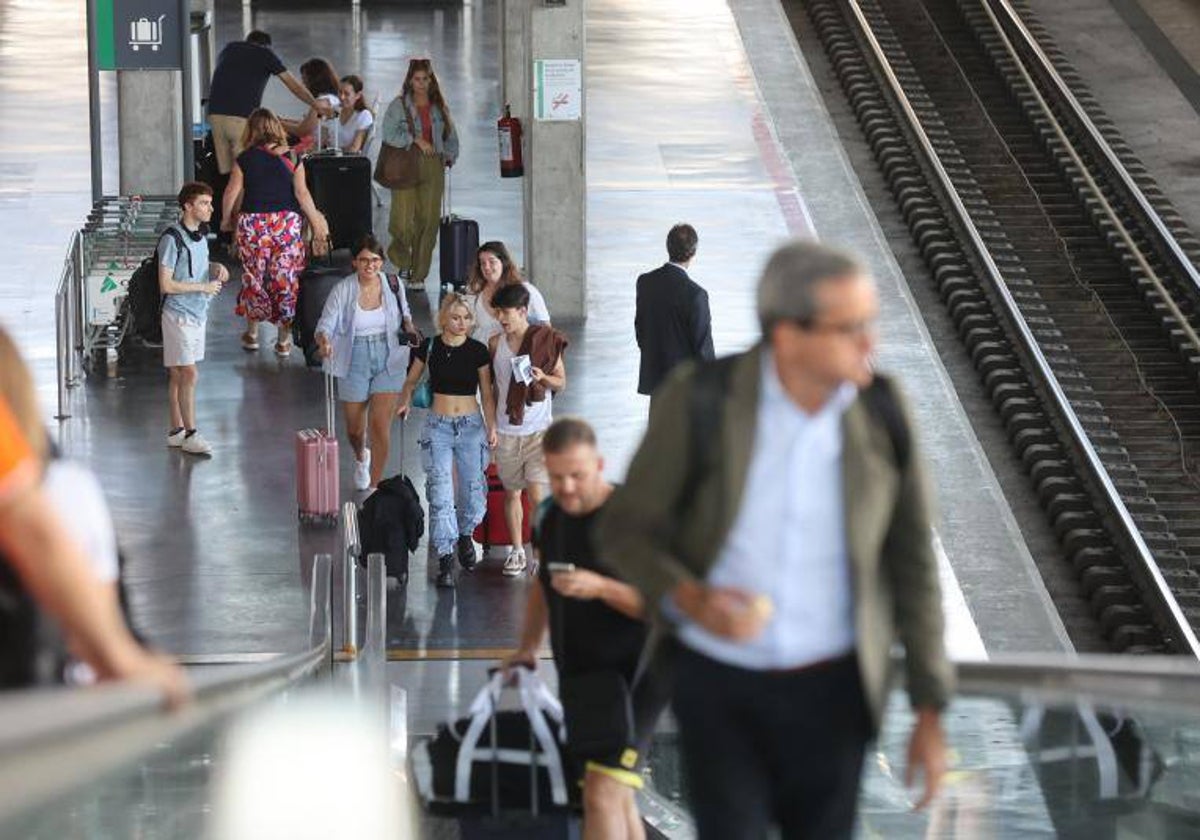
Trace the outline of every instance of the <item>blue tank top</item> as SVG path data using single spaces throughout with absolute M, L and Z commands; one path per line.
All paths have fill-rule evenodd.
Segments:
M 244 192 L 241 210 L 245 213 L 301 212 L 293 187 L 293 165 L 289 159 L 273 153 L 264 148 L 255 147 L 246 150 L 238 156 L 237 162 L 244 175 Z

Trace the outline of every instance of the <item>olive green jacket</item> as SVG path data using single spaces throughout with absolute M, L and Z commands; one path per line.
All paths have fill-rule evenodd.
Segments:
M 930 521 L 929 495 L 916 443 L 912 441 L 906 468 L 900 469 L 885 422 L 871 413 L 860 397 L 843 414 L 843 487 L 848 553 L 852 564 L 858 663 L 869 706 L 877 727 L 885 705 L 892 648 L 897 639 L 905 646 L 906 686 L 914 706 L 942 708 L 952 691 L 953 674 L 944 652 L 942 603 Z M 704 579 L 715 563 L 739 511 L 753 451 L 760 386 L 762 345 L 755 345 L 735 363 L 730 389 L 724 401 L 718 467 L 698 482 L 689 510 L 681 510 L 691 450 L 689 408 L 694 363 L 682 364 L 656 394 L 647 432 L 625 478 L 605 507 L 598 540 L 607 562 L 642 593 L 651 612 L 659 618 L 662 599 L 683 580 Z M 900 404 L 911 433 L 912 427 L 905 405 Z

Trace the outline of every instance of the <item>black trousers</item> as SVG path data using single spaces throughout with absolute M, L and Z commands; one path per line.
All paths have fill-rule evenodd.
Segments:
M 675 662 L 673 708 L 679 724 L 689 802 L 701 840 L 736 840 L 766 837 L 770 826 L 778 825 L 784 838 L 851 838 L 853 830 L 860 776 L 865 749 L 872 736 L 872 727 L 854 656 L 794 672 L 752 671 L 722 664 L 680 646 Z

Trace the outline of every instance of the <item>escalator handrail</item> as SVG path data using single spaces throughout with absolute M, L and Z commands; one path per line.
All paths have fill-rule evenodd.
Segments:
M 44 743 L 62 741 L 80 733 L 90 733 L 149 717 L 177 717 L 187 728 L 202 725 L 207 707 L 218 705 L 221 698 L 234 692 L 253 691 L 255 687 L 285 685 L 319 673 L 328 668 L 332 660 L 332 648 L 329 599 L 331 559 L 328 554 L 313 557 L 308 649 L 264 662 L 226 666 L 207 666 L 202 670 L 188 673 L 193 695 L 184 713 L 174 714 L 167 712 L 161 692 L 133 683 L 110 683 L 84 689 L 65 687 L 37 689 L 0 696 L 0 763 Z

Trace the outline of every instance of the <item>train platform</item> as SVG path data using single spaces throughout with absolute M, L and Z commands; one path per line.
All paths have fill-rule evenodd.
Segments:
M 961 660 L 1019 653 L 1071 654 L 1075 649 L 1054 605 L 952 375 L 960 374 L 922 318 L 929 292 L 915 292 L 877 217 L 783 6 L 775 0 L 700 0 L 669 5 L 590 0 L 587 9 L 588 319 L 555 323 L 571 335 L 568 390 L 555 402 L 556 414 L 578 414 L 597 425 L 611 478 L 620 482 L 644 427 L 649 402 L 636 394 L 637 354 L 633 340 L 634 278 L 664 261 L 664 234 L 675 221 L 691 222 L 701 238 L 691 274 L 711 295 L 717 353 L 741 351 L 756 339 L 753 289 L 769 252 L 788 236 L 813 236 L 860 253 L 879 283 L 882 305 L 881 369 L 896 374 L 913 401 L 920 447 L 930 462 L 940 511 L 937 532 L 951 652 Z M 215 449 L 212 459 L 195 459 L 165 447 L 165 377 L 155 350 L 99 362 L 73 396 L 70 420 L 51 419 L 54 389 L 53 284 L 67 239 L 88 209 L 86 103 L 79 99 L 82 26 L 72 4 L 50 0 L 36 9 L 0 0 L 0 242 L 10 256 L 9 271 L 0 274 L 0 321 L 16 335 L 34 367 L 48 417 L 65 451 L 100 475 L 122 541 L 134 617 L 148 639 L 175 654 L 217 657 L 294 651 L 306 641 L 309 559 L 317 552 L 340 553 L 338 532 L 299 524 L 295 509 L 292 432 L 322 423 L 322 377 L 304 367 L 299 352 L 281 362 L 269 347 L 250 355 L 238 346 L 232 283 L 212 305 L 197 400 L 200 427 Z M 431 56 L 463 137 L 463 156 L 454 171 L 454 212 L 479 220 L 482 239 L 503 239 L 521 262 L 520 188 L 498 177 L 494 134 L 499 102 L 499 4 L 290 7 L 220 1 L 214 6 L 217 44 L 236 38 L 248 24 L 269 31 L 285 64 L 293 69 L 312 54 L 329 58 L 339 73 L 358 72 L 383 105 L 398 91 L 409 56 Z M 494 558 L 447 591 L 433 587 L 434 561 L 423 542 L 412 558 L 409 586 L 388 596 L 387 637 L 394 702 L 410 737 L 431 733 L 439 722 L 463 714 L 487 668 L 514 645 L 530 580 L 504 578 Z M 1200 191 L 1186 179 L 1188 143 L 1156 144 L 1154 132 L 1200 132 L 1196 111 L 1168 117 L 1170 90 L 1160 101 L 1164 121 L 1125 133 L 1186 219 L 1200 221 Z M 1066 3 L 1036 10 L 1067 50 L 1105 79 L 1120 59 L 1068 32 Z M 388 474 L 404 470 L 424 496 L 414 423 L 396 426 Z M 1136 125 L 1135 96 L 1092 87 L 1117 122 Z M 300 106 L 274 81 L 263 104 L 294 115 Z M 419 323 L 428 333 L 434 278 L 415 300 Z M 38 98 L 36 143 L 28 133 L 30 96 Z M 900 805 L 872 814 L 875 826 L 888 826 Z M 351 459 L 342 455 L 343 488 L 350 489 Z M 1102 0 L 1071 0 L 1072 8 L 1106 5 Z M 386 230 L 386 193 L 376 229 Z M 970 723 L 970 708 L 959 714 L 963 733 Z M 1153 89 L 1165 91 L 1159 67 Z

